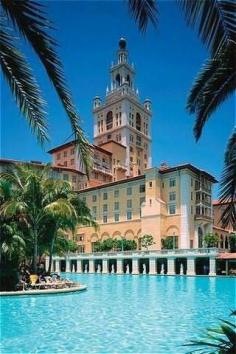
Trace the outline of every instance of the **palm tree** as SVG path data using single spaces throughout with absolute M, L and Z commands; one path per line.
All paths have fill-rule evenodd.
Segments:
M 53 28 L 51 21 L 48 20 L 44 9 L 44 5 L 35 1 L 25 0 L 1 0 L 1 30 L 0 28 L 1 68 L 4 76 L 16 101 L 18 107 L 27 120 L 32 130 L 36 135 L 39 142 L 42 143 L 48 140 L 47 122 L 45 111 L 45 104 L 41 94 L 40 89 L 34 76 L 29 63 L 25 57 L 21 52 L 14 33 L 18 33 L 27 41 L 34 51 L 44 68 L 69 118 L 72 129 L 80 151 L 81 157 L 86 173 L 88 173 L 90 166 L 90 149 L 87 141 L 80 126 L 79 116 L 73 103 L 71 94 L 66 83 L 63 71 L 63 66 L 56 52 L 57 41 L 47 32 Z
M 28 230 L 33 248 L 33 271 L 37 271 L 37 261 L 39 253 L 39 246 L 41 238 L 43 238 L 45 233 L 50 231 L 53 233 L 49 236 L 50 242 L 50 251 L 52 255 L 57 230 L 61 227 L 74 229 L 79 222 L 85 222 L 93 224 L 91 213 L 84 215 L 78 213 L 83 209 L 78 207 L 78 203 L 73 202 L 75 198 L 69 183 L 64 181 L 51 179 L 48 176 L 50 170 L 49 167 L 41 169 L 37 169 L 27 166 L 13 166 L 9 171 L 1 174 L 2 179 L 6 181 L 12 185 L 14 189 L 14 195 L 2 204 L 0 210 L 1 217 L 13 217 L 19 222 L 23 223 Z M 51 226 L 50 230 L 47 226 Z
M 223 102 L 234 92 L 236 85 L 236 4 L 234 0 L 179 0 L 178 2 L 185 15 L 188 25 L 196 28 L 200 38 L 210 51 L 210 57 L 203 66 L 196 78 L 194 83 L 190 91 L 187 101 L 187 111 L 192 114 L 195 114 L 196 119 L 194 129 L 194 134 L 197 141 L 200 137 L 203 129 L 206 122 Z M 227 226 L 228 223 L 235 224 L 236 220 L 236 209 L 235 205 L 236 193 L 236 132 L 234 128 L 225 153 L 225 164 L 221 183 L 220 200 L 223 202 L 227 201 L 228 205 L 222 217 L 223 226 Z M 145 30 L 149 21 L 156 23 L 157 9 L 155 5 L 155 0 L 129 0 L 129 7 L 138 24 L 141 31 Z

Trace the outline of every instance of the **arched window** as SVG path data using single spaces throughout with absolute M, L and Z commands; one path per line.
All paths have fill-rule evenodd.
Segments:
M 107 130 L 112 129 L 113 125 L 113 115 L 112 111 L 110 111 L 107 113 L 106 120 L 106 128 Z
M 116 85 L 117 87 L 120 86 L 121 82 L 121 79 L 120 74 L 117 74 L 116 77 Z
M 198 230 L 198 248 L 202 248 L 203 246 L 203 233 L 201 227 L 199 227 Z
M 128 83 L 130 87 L 130 77 L 131 76 L 127 75 L 126 80 Z
M 136 116 L 136 129 L 140 131 L 141 131 L 141 117 L 139 113 L 137 113 Z

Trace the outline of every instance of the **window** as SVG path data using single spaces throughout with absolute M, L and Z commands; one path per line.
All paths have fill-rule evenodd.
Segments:
M 70 164 L 73 165 L 74 165 L 74 159 L 71 159 Z
M 104 204 L 103 207 L 103 212 L 107 212 L 108 211 L 108 207 L 107 204 Z
M 176 182 L 175 178 L 170 178 L 169 182 L 169 186 L 171 187 L 175 187 L 176 186 Z
M 103 200 L 107 200 L 108 198 L 107 192 L 104 192 L 103 195 Z
M 144 193 L 145 191 L 145 184 L 141 185 L 140 186 L 140 193 Z
M 141 197 L 140 200 L 140 207 L 142 203 L 145 202 L 145 197 Z
M 69 179 L 69 178 L 68 174 L 63 174 L 63 180 L 68 181 Z
M 131 220 L 132 218 L 132 212 L 131 211 L 127 211 L 127 220 Z
M 64 166 L 67 166 L 67 161 L 65 161 L 64 164 Z
M 97 196 L 95 195 L 92 196 L 92 201 L 95 202 L 97 201 Z
M 115 198 L 119 197 L 119 190 L 115 190 L 114 192 L 114 196 Z
M 193 206 L 191 206 L 191 214 L 193 214 Z
M 136 116 L 136 129 L 139 131 L 141 131 L 141 117 L 139 113 L 137 113 Z
M 107 223 L 107 215 L 104 215 L 103 218 L 103 223 Z
M 127 190 L 127 195 L 132 195 L 132 187 L 128 187 Z
M 114 220 L 115 222 L 119 222 L 119 215 L 120 214 L 116 213 L 114 215 Z
M 74 155 L 75 151 L 75 149 L 73 148 L 70 150 L 70 154 L 73 155 Z
M 61 156 L 61 154 L 59 152 L 56 156 L 57 160 L 59 160 Z
M 113 125 L 113 115 L 112 111 L 110 111 L 107 113 L 106 120 L 106 128 L 107 130 L 112 129 Z
M 114 205 L 114 210 L 119 210 L 119 202 L 115 202 Z
M 152 188 L 152 182 L 153 181 L 149 182 L 149 188 Z
M 127 200 L 127 208 L 132 208 L 132 200 L 130 199 L 131 200 Z
M 85 246 L 83 245 L 78 245 L 78 253 L 84 253 L 85 251 Z
M 175 201 L 176 199 L 176 193 L 174 192 L 170 192 L 169 195 L 169 201 Z
M 171 215 L 176 214 L 176 205 L 172 204 L 173 205 L 169 205 L 169 214 Z
M 67 151 L 64 151 L 64 157 L 67 157 Z
M 129 139 L 132 144 L 133 142 L 133 135 L 130 134 L 130 135 Z
M 130 146 L 130 152 L 133 152 L 133 148 L 134 147 Z
M 84 235 L 82 234 L 77 234 L 76 236 L 76 240 L 79 241 L 84 241 Z
M 137 146 L 141 146 L 142 142 L 141 136 L 138 136 L 137 134 L 136 140 L 136 144 Z
M 193 200 L 193 192 L 191 192 L 191 200 Z
M 164 181 L 162 184 L 162 188 L 164 188 Z

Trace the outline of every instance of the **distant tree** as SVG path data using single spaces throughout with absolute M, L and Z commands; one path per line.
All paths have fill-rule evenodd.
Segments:
M 218 245 L 219 240 L 219 236 L 215 234 L 211 233 L 209 233 L 205 235 L 203 239 L 204 245 L 207 247 L 217 247 Z
M 154 240 L 152 235 L 146 234 L 141 237 L 140 238 L 141 246 L 145 248 L 147 250 L 149 249 L 147 248 L 155 244 Z
M 161 239 L 162 247 L 162 249 L 172 249 L 176 248 L 176 246 L 174 242 L 174 238 L 172 236 L 168 236 L 164 239 Z

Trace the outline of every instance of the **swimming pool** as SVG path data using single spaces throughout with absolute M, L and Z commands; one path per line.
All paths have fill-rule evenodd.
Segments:
M 235 279 L 229 278 L 146 276 L 119 275 L 68 274 L 67 276 L 88 285 L 88 290 L 81 293 L 58 295 L 20 297 L 5 297 L 1 299 L 1 331 L 2 353 L 157 353 L 173 353 L 180 354 L 188 351 L 182 345 L 202 333 L 202 329 L 217 324 L 219 318 L 228 318 L 231 309 L 235 308 Z

